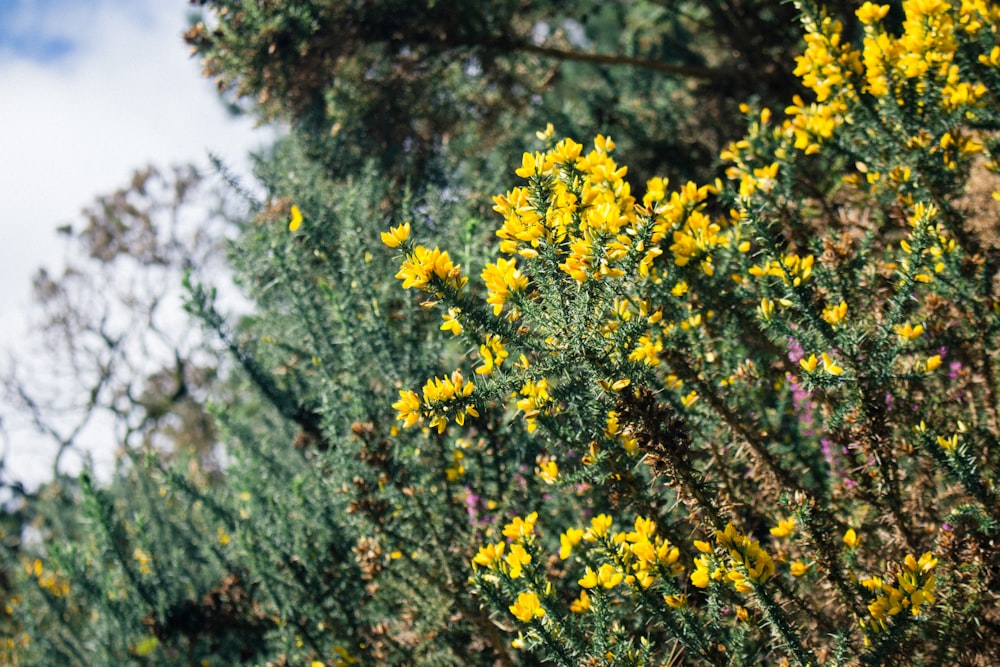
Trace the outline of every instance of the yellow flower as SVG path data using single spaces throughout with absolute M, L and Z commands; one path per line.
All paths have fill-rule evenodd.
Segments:
M 408 428 L 418 422 L 421 417 L 421 409 L 422 405 L 419 396 L 414 392 L 410 390 L 399 390 L 400 400 L 391 405 L 398 412 L 397 419 L 403 422 L 404 428 Z
M 487 335 L 486 343 L 480 346 L 480 356 L 483 360 L 483 365 L 479 367 L 475 370 L 476 374 L 481 375 L 488 375 L 508 357 L 508 353 L 503 344 L 499 336 L 492 334 Z
M 937 442 L 941 447 L 947 451 L 955 451 L 957 448 L 959 435 L 956 433 L 949 438 L 945 438 L 941 436 L 937 436 Z
M 573 547 L 579 544 L 583 536 L 584 530 L 576 528 L 569 528 L 565 533 L 560 534 L 560 550 L 559 555 L 560 559 L 565 560 L 570 556 Z
M 807 573 L 811 566 L 804 563 L 800 560 L 794 560 L 790 565 L 790 573 L 795 577 L 800 577 Z
M 482 270 L 481 277 L 487 287 L 488 295 L 486 301 L 493 305 L 494 316 L 499 316 L 503 309 L 505 303 L 510 299 L 512 294 L 523 291 L 528 285 L 528 278 L 521 273 L 517 268 L 515 259 L 508 260 L 503 258 L 498 258 L 496 262 L 488 264 Z
M 929 373 L 932 372 L 942 365 L 942 359 L 940 355 L 934 355 L 925 360 L 925 371 Z
M 824 370 L 831 375 L 839 375 L 845 372 L 843 368 L 834 363 L 833 359 L 824 351 L 821 356 L 824 366 Z
M 509 607 L 512 614 L 519 620 L 526 623 L 531 621 L 535 618 L 540 618 L 544 616 L 546 612 L 541 606 L 538 598 L 536 594 L 532 592 L 524 592 L 519 594 L 517 601 Z
M 488 544 L 481 547 L 473 560 L 474 565 L 481 565 L 493 569 L 495 564 L 502 559 L 507 543 L 500 542 L 495 544 Z
M 585 573 L 584 577 L 578 580 L 578 584 L 583 588 L 588 589 L 596 587 L 599 583 L 597 573 L 592 568 L 588 566 Z
M 710 562 L 708 555 L 703 555 L 695 558 L 695 569 L 690 573 L 689 578 L 693 586 L 700 588 L 707 588 L 710 582 L 711 576 L 709 569 Z
M 533 512 L 523 519 L 519 517 L 514 517 L 511 522 L 504 527 L 502 534 L 506 537 L 516 540 L 521 540 L 533 534 L 534 527 L 538 517 L 538 512 Z
M 847 310 L 847 306 L 846 302 L 842 300 L 838 305 L 832 306 L 827 306 L 824 310 L 822 314 L 823 319 L 833 326 L 837 326 L 843 322 L 846 316 Z
M 605 514 L 601 514 L 591 519 L 591 527 L 585 532 L 584 539 L 589 542 L 592 542 L 607 535 L 613 522 L 612 518 Z
M 391 229 L 387 232 L 382 232 L 381 237 L 382 243 L 391 248 L 395 248 L 399 246 L 408 239 L 411 229 L 409 221 Z
M 403 289 L 416 288 L 429 291 L 437 291 L 431 287 L 431 281 L 435 278 L 456 290 L 467 284 L 467 278 L 461 275 L 461 267 L 453 263 L 447 251 L 442 251 L 436 247 L 432 250 L 417 245 L 406 258 L 395 277 L 403 282 Z
M 572 613 L 583 613 L 591 608 L 590 598 L 586 590 L 581 590 L 580 596 L 571 603 L 569 608 Z
M 760 304 L 757 309 L 758 315 L 765 321 L 770 321 L 774 312 L 774 301 L 765 297 L 762 299 Z
M 289 224 L 289 230 L 293 232 L 297 231 L 300 227 L 303 221 L 303 216 L 301 211 L 298 206 L 293 204 L 291 207 L 291 216 Z
M 513 579 L 519 578 L 522 572 L 523 566 L 531 563 L 531 556 L 526 551 L 521 544 L 516 543 L 511 546 L 510 553 L 504 558 L 509 568 L 509 576 Z
M 699 397 L 696 391 L 692 390 L 692 391 L 681 399 L 681 403 L 685 408 L 689 408 L 693 406 L 697 401 Z
M 559 473 L 557 462 L 553 459 L 540 463 L 536 470 L 536 474 L 547 484 L 553 484 L 557 481 Z
M 543 156 L 539 153 L 534 154 L 525 152 L 522 157 L 522 166 L 515 171 L 516 175 L 522 178 L 528 178 L 540 174 L 545 161 Z
M 920 336 L 924 332 L 924 327 L 920 324 L 913 326 L 908 322 L 903 324 L 894 326 L 894 330 L 898 335 L 901 344 L 914 340 Z
M 609 589 L 613 588 L 623 580 L 623 574 L 617 570 L 612 565 L 605 563 L 600 566 L 596 573 L 592 568 L 587 567 L 584 577 L 578 580 L 578 584 L 583 588 L 588 589 L 594 588 L 600 585 L 605 589 Z
M 687 602 L 686 594 L 682 594 L 680 595 L 665 595 L 664 600 L 669 607 L 676 609 L 681 608 L 685 606 Z
M 887 15 L 890 8 L 889 5 L 877 5 L 871 2 L 865 2 L 855 13 L 857 17 L 862 24 L 871 24 L 881 20 Z
M 770 534 L 779 537 L 787 537 L 793 532 L 796 526 L 794 518 L 787 519 L 781 519 L 776 527 L 770 529 Z
M 800 364 L 801 368 L 807 372 L 812 372 L 816 369 L 818 362 L 817 358 L 813 353 L 806 359 L 800 359 Z
M 463 327 L 458 318 L 461 311 L 459 308 L 449 308 L 447 312 L 441 316 L 445 323 L 440 326 L 440 330 L 445 331 L 449 331 L 456 336 L 462 333 Z
M 753 587 L 747 580 L 746 576 L 740 570 L 733 569 L 728 572 L 726 578 L 729 579 L 733 586 L 738 592 L 746 594 L 753 592 Z
M 850 548 L 856 548 L 860 542 L 860 539 L 853 528 L 849 528 L 846 532 L 843 538 L 844 543 Z
M 546 141 L 552 137 L 554 133 L 554 127 L 552 123 L 547 123 L 545 129 L 541 131 L 535 131 L 536 138 L 540 141 Z
M 595 147 L 600 153 L 607 153 L 613 151 L 615 147 L 615 144 L 611 137 L 606 137 L 600 134 L 598 134 L 594 141 Z
M 607 589 L 611 589 L 623 580 L 623 574 L 610 564 L 606 563 L 600 566 L 597 576 L 601 586 Z
M 611 385 L 611 390 L 617 392 L 618 392 L 626 388 L 631 382 L 631 380 L 627 378 L 623 378 L 616 381 Z

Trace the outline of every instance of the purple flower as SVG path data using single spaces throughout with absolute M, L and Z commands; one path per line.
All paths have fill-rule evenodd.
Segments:
M 465 503 L 469 519 L 470 525 L 476 525 L 478 522 L 478 517 L 482 507 L 481 497 L 473 493 L 469 487 L 463 487 L 466 494 Z
M 812 429 L 815 422 L 814 417 L 814 412 L 815 405 L 812 399 L 811 393 L 795 380 L 794 376 L 788 374 L 785 379 L 789 382 L 789 386 L 791 393 L 793 411 L 797 414 L 800 426 L 803 428 L 803 435 L 811 437 L 814 433 Z
M 825 459 L 832 468 L 834 464 L 832 441 L 826 438 L 821 438 L 820 442 L 821 446 L 821 450 Z
M 790 337 L 788 340 L 788 359 L 794 364 L 798 364 L 800 360 L 804 358 L 804 351 L 800 343 L 794 338 Z

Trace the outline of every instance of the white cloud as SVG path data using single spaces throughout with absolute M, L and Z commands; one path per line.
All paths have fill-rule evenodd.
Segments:
M 30 278 L 40 265 L 59 268 L 64 247 L 55 230 L 59 225 L 79 221 L 79 213 L 95 196 L 126 184 L 133 170 L 150 163 L 162 166 L 183 162 L 205 163 L 209 150 L 244 171 L 248 151 L 270 141 L 271 131 L 254 129 L 251 119 L 232 119 L 218 100 L 212 83 L 200 77 L 198 63 L 190 58 L 181 36 L 186 27 L 184 0 L 29 2 L 18 5 L 21 15 L 6 16 L 8 39 L 11 29 L 36 33 L 39 40 L 69 40 L 75 46 L 67 55 L 37 61 L 0 42 L 0 284 L 0 346 L 7 346 L 27 335 L 24 311 L 29 299 Z
M 71 3 L 42 18 L 41 26 L 51 35 L 71 34 L 77 43 L 74 53 L 49 63 L 0 56 L 0 153 L 0 264 L 6 279 L 0 283 L 0 321 L 14 316 L 10 304 L 22 304 L 27 297 L 28 277 L 38 264 L 57 262 L 61 246 L 53 230 L 61 224 L 73 221 L 97 193 L 110 191 L 126 183 L 133 169 L 151 162 L 162 166 L 192 160 L 203 164 L 209 150 L 241 166 L 248 149 L 268 139 L 268 132 L 254 131 L 250 119 L 232 119 L 216 98 L 212 83 L 199 76 L 199 64 L 189 57 L 181 36 L 185 28 L 185 7 L 182 1 L 145 0 L 128 3 Z

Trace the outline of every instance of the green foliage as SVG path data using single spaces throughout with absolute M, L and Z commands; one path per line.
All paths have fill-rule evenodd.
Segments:
M 633 156 L 632 166 L 644 178 L 665 170 L 684 178 L 707 177 L 722 144 L 738 135 L 736 104 L 755 95 L 772 104 L 783 104 L 795 84 L 786 64 L 799 39 L 792 5 L 758 1 L 678 2 L 515 2 L 435 0 L 431 2 L 299 0 L 253 3 L 213 0 L 186 38 L 202 57 L 206 72 L 238 103 L 246 102 L 266 118 L 287 120 L 310 137 L 309 155 L 333 174 L 350 175 L 372 162 L 399 181 L 453 188 L 457 185 L 495 187 L 488 175 L 498 173 L 497 157 L 519 151 L 527 135 L 551 121 L 572 134 L 614 133 Z
M 32 530 L 4 533 L 4 660 L 10 664 L 405 665 L 761 665 L 991 664 L 1000 660 L 997 465 L 997 240 L 989 231 L 996 218 L 1000 14 L 985 4 L 913 0 L 891 9 L 866 4 L 839 22 L 815 7 L 750 3 L 472 3 L 459 12 L 452 3 L 212 2 L 215 24 L 195 26 L 189 36 L 223 86 L 256 98 L 259 114 L 292 121 L 293 129 L 257 166 L 262 200 L 252 200 L 229 253 L 236 278 L 254 311 L 238 319 L 224 313 L 212 289 L 188 277 L 188 308 L 235 363 L 211 395 L 217 449 L 159 451 L 148 442 L 127 454 L 110 485 L 61 478 L 29 502 Z M 806 46 L 795 59 L 786 18 L 800 11 Z M 528 133 L 550 122 L 531 151 L 507 179 Z M 562 136 L 597 133 L 592 149 Z M 808 91 L 795 97 L 793 72 Z

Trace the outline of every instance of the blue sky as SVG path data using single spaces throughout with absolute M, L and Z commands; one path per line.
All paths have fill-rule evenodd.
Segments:
M 55 34 L 39 34 L 38 29 L 44 27 L 43 17 L 47 14 L 62 9 L 65 4 L 64 0 L 39 0 L 35 2 L 28 0 L 6 0 L 0 7 L 0 50 L 5 57 L 26 58 L 42 61 L 56 60 L 71 53 L 74 46 L 72 36 Z
M 151 164 L 162 167 L 191 162 L 206 166 L 208 152 L 219 155 L 237 171 L 246 171 L 248 152 L 270 141 L 271 131 L 254 129 L 251 118 L 234 119 L 216 97 L 214 84 L 200 77 L 200 64 L 191 58 L 182 38 L 191 8 L 186 0 L 0 0 L 0 202 L 0 348 L 9 349 L 32 337 L 25 314 L 30 295 L 30 278 L 41 265 L 59 271 L 65 246 L 55 229 L 81 220 L 80 212 L 98 194 L 110 192 L 127 183 L 133 170 Z M 32 478 L 31 461 L 19 464 L 15 455 L 10 462 Z M 0 420 L 6 411 L 0 403 Z
M 45 64 L 53 64 L 60 60 L 71 58 L 76 50 L 84 46 L 89 36 L 86 31 L 77 31 L 75 27 L 52 19 L 68 12 L 97 12 L 104 6 L 109 6 L 124 16 L 128 16 L 138 24 L 155 30 L 155 16 L 148 10 L 152 7 L 146 2 L 132 2 L 125 0 L 106 2 L 99 0 L 0 0 L 0 58 L 30 60 Z

